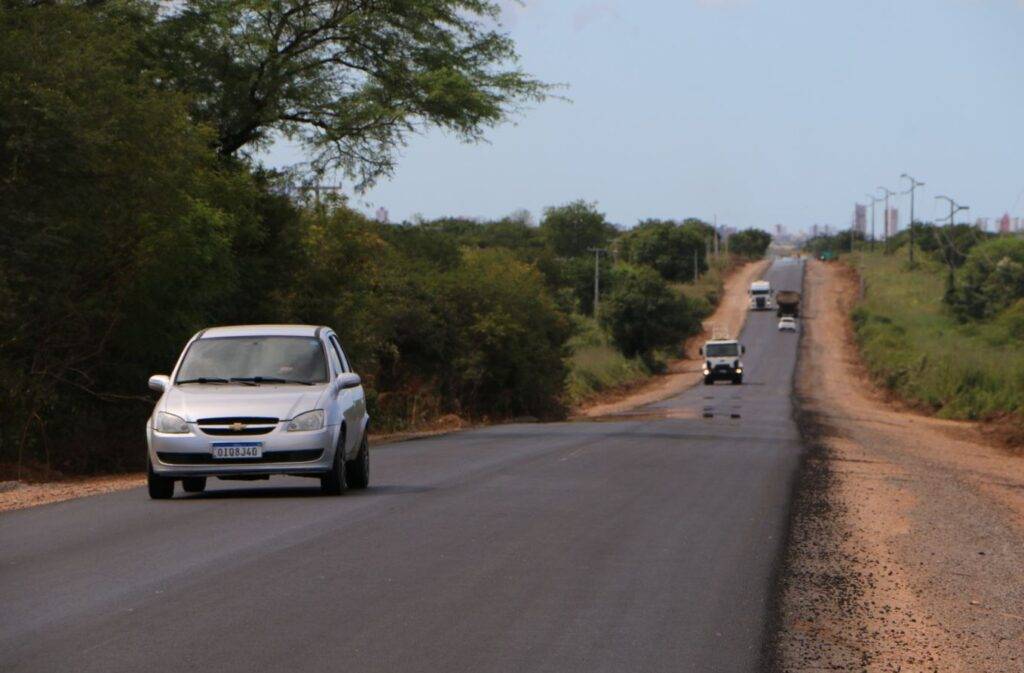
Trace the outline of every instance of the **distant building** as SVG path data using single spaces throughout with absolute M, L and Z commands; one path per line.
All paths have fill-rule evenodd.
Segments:
M 988 231 L 988 226 L 989 218 L 980 217 L 982 218 L 976 218 L 975 227 L 982 231 Z
M 899 213 L 898 209 L 894 207 L 890 207 L 886 212 L 885 225 L 886 236 L 894 236 L 898 232 L 899 224 Z
M 385 224 L 389 223 L 389 211 L 385 207 L 381 207 L 376 210 L 375 216 L 375 220 L 379 223 Z
M 819 225 L 817 224 L 813 224 L 811 228 L 811 237 L 814 238 L 818 236 L 819 234 Z
M 1021 232 L 1021 228 L 1022 222 L 1021 218 L 1017 217 L 1012 218 L 1011 224 L 1011 228 L 1013 232 Z
M 1009 213 L 1005 213 L 999 220 L 999 233 L 1003 234 L 1007 234 L 1011 232 L 1011 219 Z
M 860 204 L 855 204 L 854 217 L 853 224 L 854 230 L 862 234 L 866 234 L 867 228 L 867 206 Z

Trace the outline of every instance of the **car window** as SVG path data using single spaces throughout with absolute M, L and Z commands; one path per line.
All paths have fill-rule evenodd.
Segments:
M 739 348 L 737 343 L 720 343 L 718 344 L 708 344 L 706 347 L 706 355 L 709 357 L 722 357 L 739 356 Z
M 333 337 L 329 337 L 328 340 L 329 345 L 328 352 L 331 365 L 333 371 L 340 373 L 345 371 L 339 356 Z
M 327 363 L 322 345 L 319 339 L 311 337 L 254 336 L 246 337 L 205 338 L 194 341 L 188 349 L 177 375 L 177 382 L 204 379 L 233 379 L 272 378 L 313 383 L 322 383 L 328 380 Z
M 346 357 L 335 335 L 330 335 L 329 339 L 332 349 L 337 357 L 341 367 L 340 371 L 349 372 L 351 371 Z

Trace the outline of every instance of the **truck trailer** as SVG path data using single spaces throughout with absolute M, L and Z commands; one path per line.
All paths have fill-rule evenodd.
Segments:
M 789 316 L 795 318 L 799 318 L 799 309 L 801 294 L 795 291 L 778 291 L 775 296 L 775 300 L 777 305 L 777 317 Z

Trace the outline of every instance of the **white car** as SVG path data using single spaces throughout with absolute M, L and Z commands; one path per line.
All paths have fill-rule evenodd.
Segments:
M 227 479 L 267 479 L 272 475 L 292 475 L 320 478 L 323 493 L 338 494 L 349 488 L 365 488 L 369 482 L 368 413 L 360 376 L 353 372 L 335 333 L 327 327 L 296 325 L 252 325 L 213 328 L 201 331 L 189 341 L 170 376 L 157 374 L 149 379 L 149 386 L 162 394 L 147 425 L 149 495 L 155 499 L 172 498 L 176 481 L 181 480 L 185 492 L 203 492 L 208 477 Z
M 790 331 L 794 332 L 797 331 L 797 325 L 796 320 L 792 317 L 787 317 L 780 318 L 778 325 L 778 331 Z

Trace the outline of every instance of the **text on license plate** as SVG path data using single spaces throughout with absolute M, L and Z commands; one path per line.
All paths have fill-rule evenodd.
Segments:
M 218 459 L 229 459 L 258 458 L 262 458 L 262 443 L 256 442 L 250 443 L 235 443 L 213 444 L 211 449 L 213 458 Z

